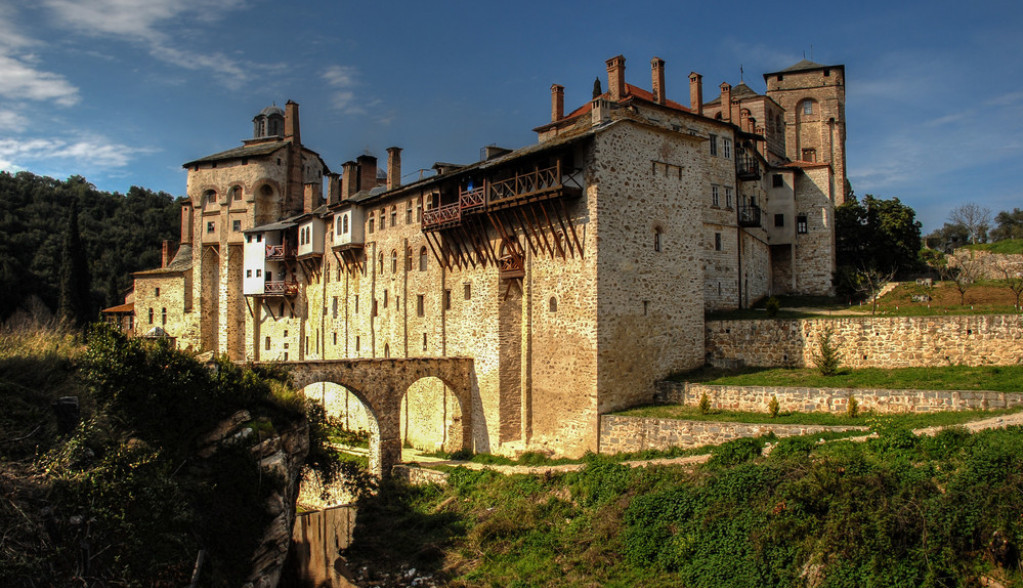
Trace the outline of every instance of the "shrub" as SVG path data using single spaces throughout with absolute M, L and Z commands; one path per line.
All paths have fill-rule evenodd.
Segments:
M 766 301 L 765 305 L 765 309 L 768 317 L 774 318 L 778 313 L 780 309 L 780 301 L 776 297 L 772 296 Z
M 839 346 L 832 342 L 833 328 L 829 325 L 822 330 L 818 337 L 818 351 L 813 353 L 812 359 L 822 376 L 832 376 L 837 374 L 839 370 L 841 356 Z
M 776 418 L 779 413 L 779 403 L 776 396 L 772 396 L 768 406 L 769 414 L 771 418 Z
M 703 392 L 700 399 L 698 406 L 699 410 L 701 414 L 706 414 L 710 411 L 711 405 L 709 398 L 706 392 Z
M 856 418 L 859 413 L 859 404 L 857 400 L 854 395 L 850 395 L 848 401 L 846 412 L 847 416 L 851 418 Z

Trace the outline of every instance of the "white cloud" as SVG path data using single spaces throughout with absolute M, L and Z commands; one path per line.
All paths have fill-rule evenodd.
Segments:
M 15 139 L 9 138 L 0 138 L 0 168 L 9 171 L 60 167 L 81 170 L 75 173 L 80 173 L 126 167 L 137 155 L 154 152 L 148 148 L 139 148 L 112 142 L 107 138 L 100 136 L 89 136 L 70 139 L 56 138 Z
M 38 100 L 52 100 L 61 106 L 71 106 L 79 101 L 78 89 L 70 83 L 61 75 L 32 68 L 23 62 L 7 55 L 0 54 L 0 95 L 13 100 L 23 99 Z
M 365 109 L 359 104 L 355 92 L 351 89 L 360 84 L 357 80 L 358 72 L 356 68 L 352 66 L 332 65 L 325 70 L 322 77 L 327 84 L 332 90 L 331 99 L 334 107 L 346 114 L 365 114 Z
M 177 19 L 193 22 L 216 22 L 227 13 L 244 6 L 244 0 L 44 0 L 44 5 L 49 9 L 60 25 L 89 36 L 117 38 L 145 47 L 151 56 L 162 61 L 191 70 L 207 70 L 217 73 L 228 87 L 237 88 L 250 79 L 248 71 L 256 67 L 254 64 L 242 62 L 218 52 L 192 51 L 181 47 L 181 36 L 169 33 Z
M 10 131 L 19 132 L 27 126 L 27 120 L 20 114 L 14 111 L 6 110 L 0 110 L 0 128 L 8 129 Z

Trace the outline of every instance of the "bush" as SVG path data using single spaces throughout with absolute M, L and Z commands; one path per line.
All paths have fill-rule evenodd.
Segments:
M 700 413 L 705 415 L 709 412 L 711 408 L 711 404 L 708 396 L 706 392 L 703 392 L 700 399 L 698 406 Z
M 780 309 L 780 302 L 777 297 L 771 296 L 765 303 L 765 308 L 767 316 L 772 318 L 776 316 Z
M 852 418 L 856 418 L 859 413 L 859 405 L 858 401 L 855 396 L 850 394 L 847 405 L 846 413 L 848 417 Z
M 837 374 L 839 370 L 841 356 L 839 346 L 832 342 L 833 332 L 833 328 L 829 325 L 822 330 L 818 337 L 818 350 L 812 354 L 812 359 L 822 376 L 832 376 Z
M 770 418 L 777 418 L 780 409 L 778 400 L 773 394 L 768 407 Z

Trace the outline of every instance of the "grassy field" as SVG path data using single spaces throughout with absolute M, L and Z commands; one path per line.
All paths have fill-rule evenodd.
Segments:
M 1008 239 L 992 243 L 978 244 L 965 246 L 963 249 L 983 251 L 1002 254 L 1019 254 L 1023 253 L 1023 239 Z
M 706 368 L 673 376 L 671 380 L 697 382 L 716 385 L 815 387 L 832 388 L 922 389 L 927 390 L 987 390 L 1003 392 L 1023 392 L 1023 366 L 955 366 L 885 369 L 880 368 L 842 369 L 836 376 L 822 376 L 816 369 L 750 368 L 738 372 L 711 368 Z

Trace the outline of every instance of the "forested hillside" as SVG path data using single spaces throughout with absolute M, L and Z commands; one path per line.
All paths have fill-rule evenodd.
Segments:
M 131 286 L 131 272 L 158 266 L 160 262 L 160 245 L 164 239 L 179 239 L 180 200 L 164 192 L 157 192 L 133 186 L 126 194 L 99 191 L 80 176 L 73 176 L 63 181 L 24 172 L 13 174 L 0 171 L 0 320 L 4 320 L 35 296 L 52 311 L 57 308 L 61 249 L 71 203 L 78 200 L 80 233 L 87 253 L 91 278 L 92 299 L 89 303 L 94 311 L 123 302 L 123 292 Z

